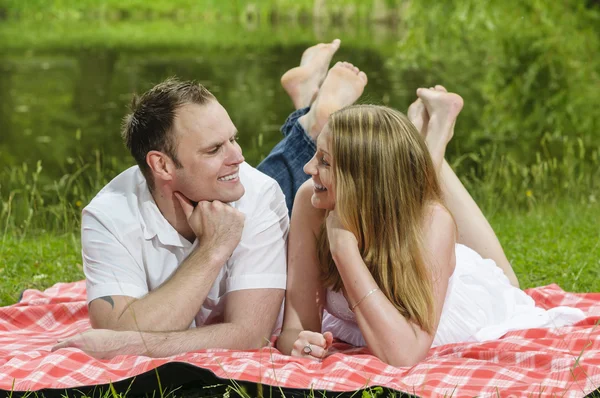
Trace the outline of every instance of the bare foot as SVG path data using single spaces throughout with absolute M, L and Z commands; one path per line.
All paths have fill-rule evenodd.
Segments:
M 309 112 L 298 120 L 314 141 L 316 139 L 332 113 L 346 106 L 351 105 L 361 96 L 368 81 L 367 75 L 349 62 L 337 62 L 329 71 L 319 91 L 316 99 Z
M 336 39 L 327 44 L 320 43 L 305 50 L 301 59 L 300 66 L 288 70 L 281 78 L 281 84 L 292 100 L 296 109 L 300 109 L 309 106 L 316 96 L 320 87 L 326 76 L 329 65 L 333 56 L 340 46 L 340 40 Z
M 434 88 L 428 89 L 421 88 L 417 90 L 417 96 L 421 99 L 429 117 L 425 138 L 433 161 L 439 171 L 443 163 L 446 147 L 454 133 L 454 128 L 458 115 L 462 109 L 463 105 L 463 99 L 458 94 L 450 93 L 442 86 L 439 85 Z
M 426 137 L 429 119 L 429 115 L 422 100 L 418 97 L 409 107 L 407 112 L 407 116 L 416 128 L 419 133 L 425 138 Z

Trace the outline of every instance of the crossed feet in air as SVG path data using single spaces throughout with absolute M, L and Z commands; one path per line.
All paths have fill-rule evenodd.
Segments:
M 337 62 L 329 71 L 325 79 L 311 108 L 307 114 L 299 118 L 299 122 L 304 128 L 312 139 L 316 141 L 317 137 L 327 122 L 330 115 L 335 112 L 345 107 L 353 104 L 361 96 L 368 81 L 367 75 L 352 64 L 347 62 Z
M 300 65 L 289 70 L 281 77 L 281 84 L 292 100 L 296 109 L 300 109 L 309 106 L 314 100 L 326 76 L 329 65 L 333 56 L 340 46 L 341 41 L 337 38 L 330 43 L 320 43 L 305 50 L 301 58 Z
M 368 81 L 367 75 L 349 62 L 337 62 L 328 72 L 327 70 L 333 56 L 342 44 L 338 38 L 329 43 L 320 43 L 305 50 L 301 58 L 300 65 L 287 71 L 281 78 L 281 84 L 292 100 L 296 109 L 311 106 L 309 112 L 298 120 L 314 141 L 327 121 L 330 114 L 346 106 L 351 105 L 361 96 Z M 429 88 L 421 88 L 417 90 L 417 99 L 408 109 L 407 116 L 424 137 L 437 170 L 441 168 L 444 158 L 446 147 L 454 133 L 455 122 L 463 106 L 463 100 L 459 95 L 449 92 L 441 85 Z
M 282 86 L 291 98 L 296 109 L 311 106 L 309 112 L 300 118 L 299 122 L 314 141 L 327 121 L 330 114 L 344 107 L 352 104 L 361 96 L 368 81 L 367 75 L 352 64 L 347 62 L 337 62 L 328 72 L 329 63 L 340 45 L 341 40 L 337 39 L 327 44 L 318 44 L 307 49 L 303 54 L 300 65 L 286 72 L 281 79 Z
M 462 109 L 463 105 L 463 99 L 458 94 L 450 93 L 442 85 L 437 85 L 428 89 L 420 87 L 417 91 L 417 100 L 411 104 L 406 115 L 424 137 L 432 158 L 435 168 L 439 171 L 443 163 L 446 147 L 454 133 L 454 128 L 458 115 Z

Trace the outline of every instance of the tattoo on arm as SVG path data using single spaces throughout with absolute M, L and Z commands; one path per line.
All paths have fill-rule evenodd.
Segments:
M 93 301 L 98 300 L 103 300 L 107 302 L 111 305 L 112 309 L 114 309 L 114 302 L 111 296 L 103 296 L 105 297 L 100 297 L 91 301 L 88 306 L 89 309 L 89 307 Z

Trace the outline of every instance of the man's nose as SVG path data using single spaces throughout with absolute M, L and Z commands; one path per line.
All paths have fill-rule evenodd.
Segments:
M 244 162 L 245 159 L 242 153 L 242 150 L 240 146 L 237 142 L 234 142 L 229 148 L 229 152 L 228 157 L 229 163 L 234 164 L 238 164 Z

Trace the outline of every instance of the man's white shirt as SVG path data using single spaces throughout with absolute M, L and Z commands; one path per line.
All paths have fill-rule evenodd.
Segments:
M 87 298 L 88 303 L 99 297 L 118 295 L 140 298 L 158 287 L 168 279 L 199 243 L 197 239 L 193 244 L 180 235 L 163 216 L 150 193 L 146 181 L 137 165 L 121 173 L 102 189 L 82 212 L 82 252 L 84 272 L 86 276 Z M 240 166 L 239 177 L 245 189 L 244 197 L 230 204 L 246 215 L 240 242 L 220 272 L 192 326 L 219 323 L 223 321 L 224 299 L 226 294 L 233 291 L 248 289 L 286 289 L 286 242 L 289 225 L 288 213 L 283 194 L 276 181 L 243 162 Z

